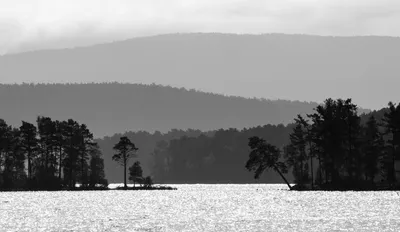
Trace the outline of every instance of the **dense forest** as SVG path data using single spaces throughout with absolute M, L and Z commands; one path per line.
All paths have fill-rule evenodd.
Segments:
M 311 184 L 311 189 L 316 184 L 325 189 L 329 188 L 336 189 L 371 189 L 381 185 L 394 186 L 400 178 L 400 106 L 389 101 L 387 110 L 372 113 L 363 120 L 358 114 L 356 105 L 349 99 L 345 100 L 339 99 L 327 99 L 323 104 L 318 106 L 313 114 L 308 114 L 306 119 L 299 115 L 295 120 L 295 126 L 290 136 L 290 143 L 284 147 L 283 151 L 286 164 L 292 168 L 296 183 L 301 185 L 306 183 Z M 266 141 L 259 140 L 259 144 L 253 147 L 252 153 L 258 151 Z M 282 167 L 284 172 L 287 167 Z M 315 174 L 314 165 L 317 169 Z
M 28 122 L 22 121 L 22 125 L 18 128 L 14 128 L 8 125 L 4 120 L 0 119 L 0 189 L 5 190 L 9 189 L 16 190 L 20 189 L 41 190 L 75 189 L 77 183 L 79 183 L 81 188 L 88 188 L 105 187 L 108 185 L 104 172 L 104 163 L 101 152 L 90 131 L 85 124 L 81 124 L 71 119 L 64 121 L 53 121 L 51 118 L 39 116 L 35 125 Z

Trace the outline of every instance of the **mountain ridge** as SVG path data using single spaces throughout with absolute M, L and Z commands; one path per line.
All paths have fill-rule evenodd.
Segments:
M 363 38 L 370 38 L 393 39 L 400 39 L 400 36 L 394 36 L 372 35 L 364 35 L 346 36 L 324 35 L 311 34 L 289 33 L 262 33 L 258 34 L 242 33 L 232 33 L 210 32 L 191 32 L 189 33 L 171 33 L 152 35 L 144 36 L 140 36 L 123 39 L 113 40 L 107 42 L 103 42 L 87 45 L 79 45 L 74 47 L 48 48 L 30 49 L 25 51 L 17 52 L 13 52 L 7 53 L 0 55 L 0 57 L 5 56 L 9 56 L 21 54 L 26 53 L 45 52 L 49 51 L 70 50 L 86 48 L 90 48 L 98 46 L 108 45 L 112 45 L 117 43 L 130 42 L 134 40 L 146 39 L 159 37 L 172 36 L 179 36 L 186 35 L 190 36 L 195 35 L 208 35 L 231 36 L 291 36 L 306 37 L 335 38 L 340 39 Z
M 223 95 L 158 85 L 128 84 L 110 83 L 112 84 L 50 84 L 0 85 L 0 117 L 12 125 L 19 125 L 22 119 L 29 122 L 40 116 L 48 116 L 57 120 L 66 120 L 70 118 L 86 124 L 93 132 L 96 138 L 132 131 L 155 131 L 166 132 L 172 129 L 196 129 L 207 131 L 224 128 L 240 128 L 251 127 L 266 124 L 285 124 L 290 123 L 297 113 L 309 113 L 318 103 L 295 102 L 283 100 L 252 99 L 241 97 L 228 97 Z
M 400 39 L 393 37 L 330 37 L 274 34 L 260 35 L 204 34 L 173 34 L 139 38 L 106 44 L 62 50 L 51 50 L 17 54 L 0 57 L 0 74 L 3 83 L 42 82 L 111 82 L 115 81 L 120 82 L 169 85 L 190 89 L 194 88 L 207 92 L 214 92 L 240 96 L 274 99 L 286 99 L 321 102 L 327 98 L 351 98 L 363 108 L 378 109 L 385 107 L 384 103 L 396 98 L 394 86 L 398 84 L 397 74 L 400 70 L 396 61 L 400 59 Z

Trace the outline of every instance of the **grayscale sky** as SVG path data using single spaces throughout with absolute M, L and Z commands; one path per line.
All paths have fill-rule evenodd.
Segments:
M 170 33 L 202 32 L 245 33 L 257 34 L 262 33 L 279 33 L 347 36 L 360 35 L 375 35 L 400 36 L 400 1 L 396 0 L 0 0 L 0 54 L 47 48 L 72 47 L 112 41 L 141 36 Z

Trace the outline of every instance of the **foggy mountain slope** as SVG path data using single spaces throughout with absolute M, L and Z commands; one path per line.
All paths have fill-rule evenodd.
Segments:
M 331 37 L 275 34 L 259 35 L 216 34 L 175 34 L 138 38 L 107 44 L 71 49 L 40 51 L 9 55 L 0 57 L 0 76 L 16 82 L 98 82 L 117 81 L 122 82 L 170 85 L 238 96 L 288 99 L 321 102 L 328 97 L 336 98 L 340 97 L 345 98 L 350 97 L 362 107 L 376 109 L 386 106 L 387 102 L 397 97 L 395 88 L 400 70 L 398 63 L 400 59 L 400 39 L 391 37 Z
M 208 131 L 223 128 L 241 128 L 269 124 L 290 123 L 298 113 L 310 113 L 317 103 L 294 102 L 281 100 L 273 101 L 232 97 L 195 91 L 155 85 L 125 84 L 111 83 L 109 84 L 80 84 L 0 85 L 0 117 L 10 124 L 16 126 L 20 126 L 22 120 L 34 123 L 38 115 L 51 117 L 55 120 L 65 120 L 71 118 L 87 125 L 97 138 L 118 133 L 143 130 L 151 132 L 157 130 L 164 132 L 174 129 L 185 129 L 190 128 Z

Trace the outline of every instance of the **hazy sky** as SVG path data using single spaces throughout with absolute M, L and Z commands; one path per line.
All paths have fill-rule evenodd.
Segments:
M 216 32 L 239 33 L 286 33 L 348 36 L 355 35 L 377 35 L 400 36 L 400 1 L 396 0 L 225 0 L 0 0 L 0 50 L 2 54 L 6 53 L 36 49 L 85 45 L 140 36 L 180 32 Z

